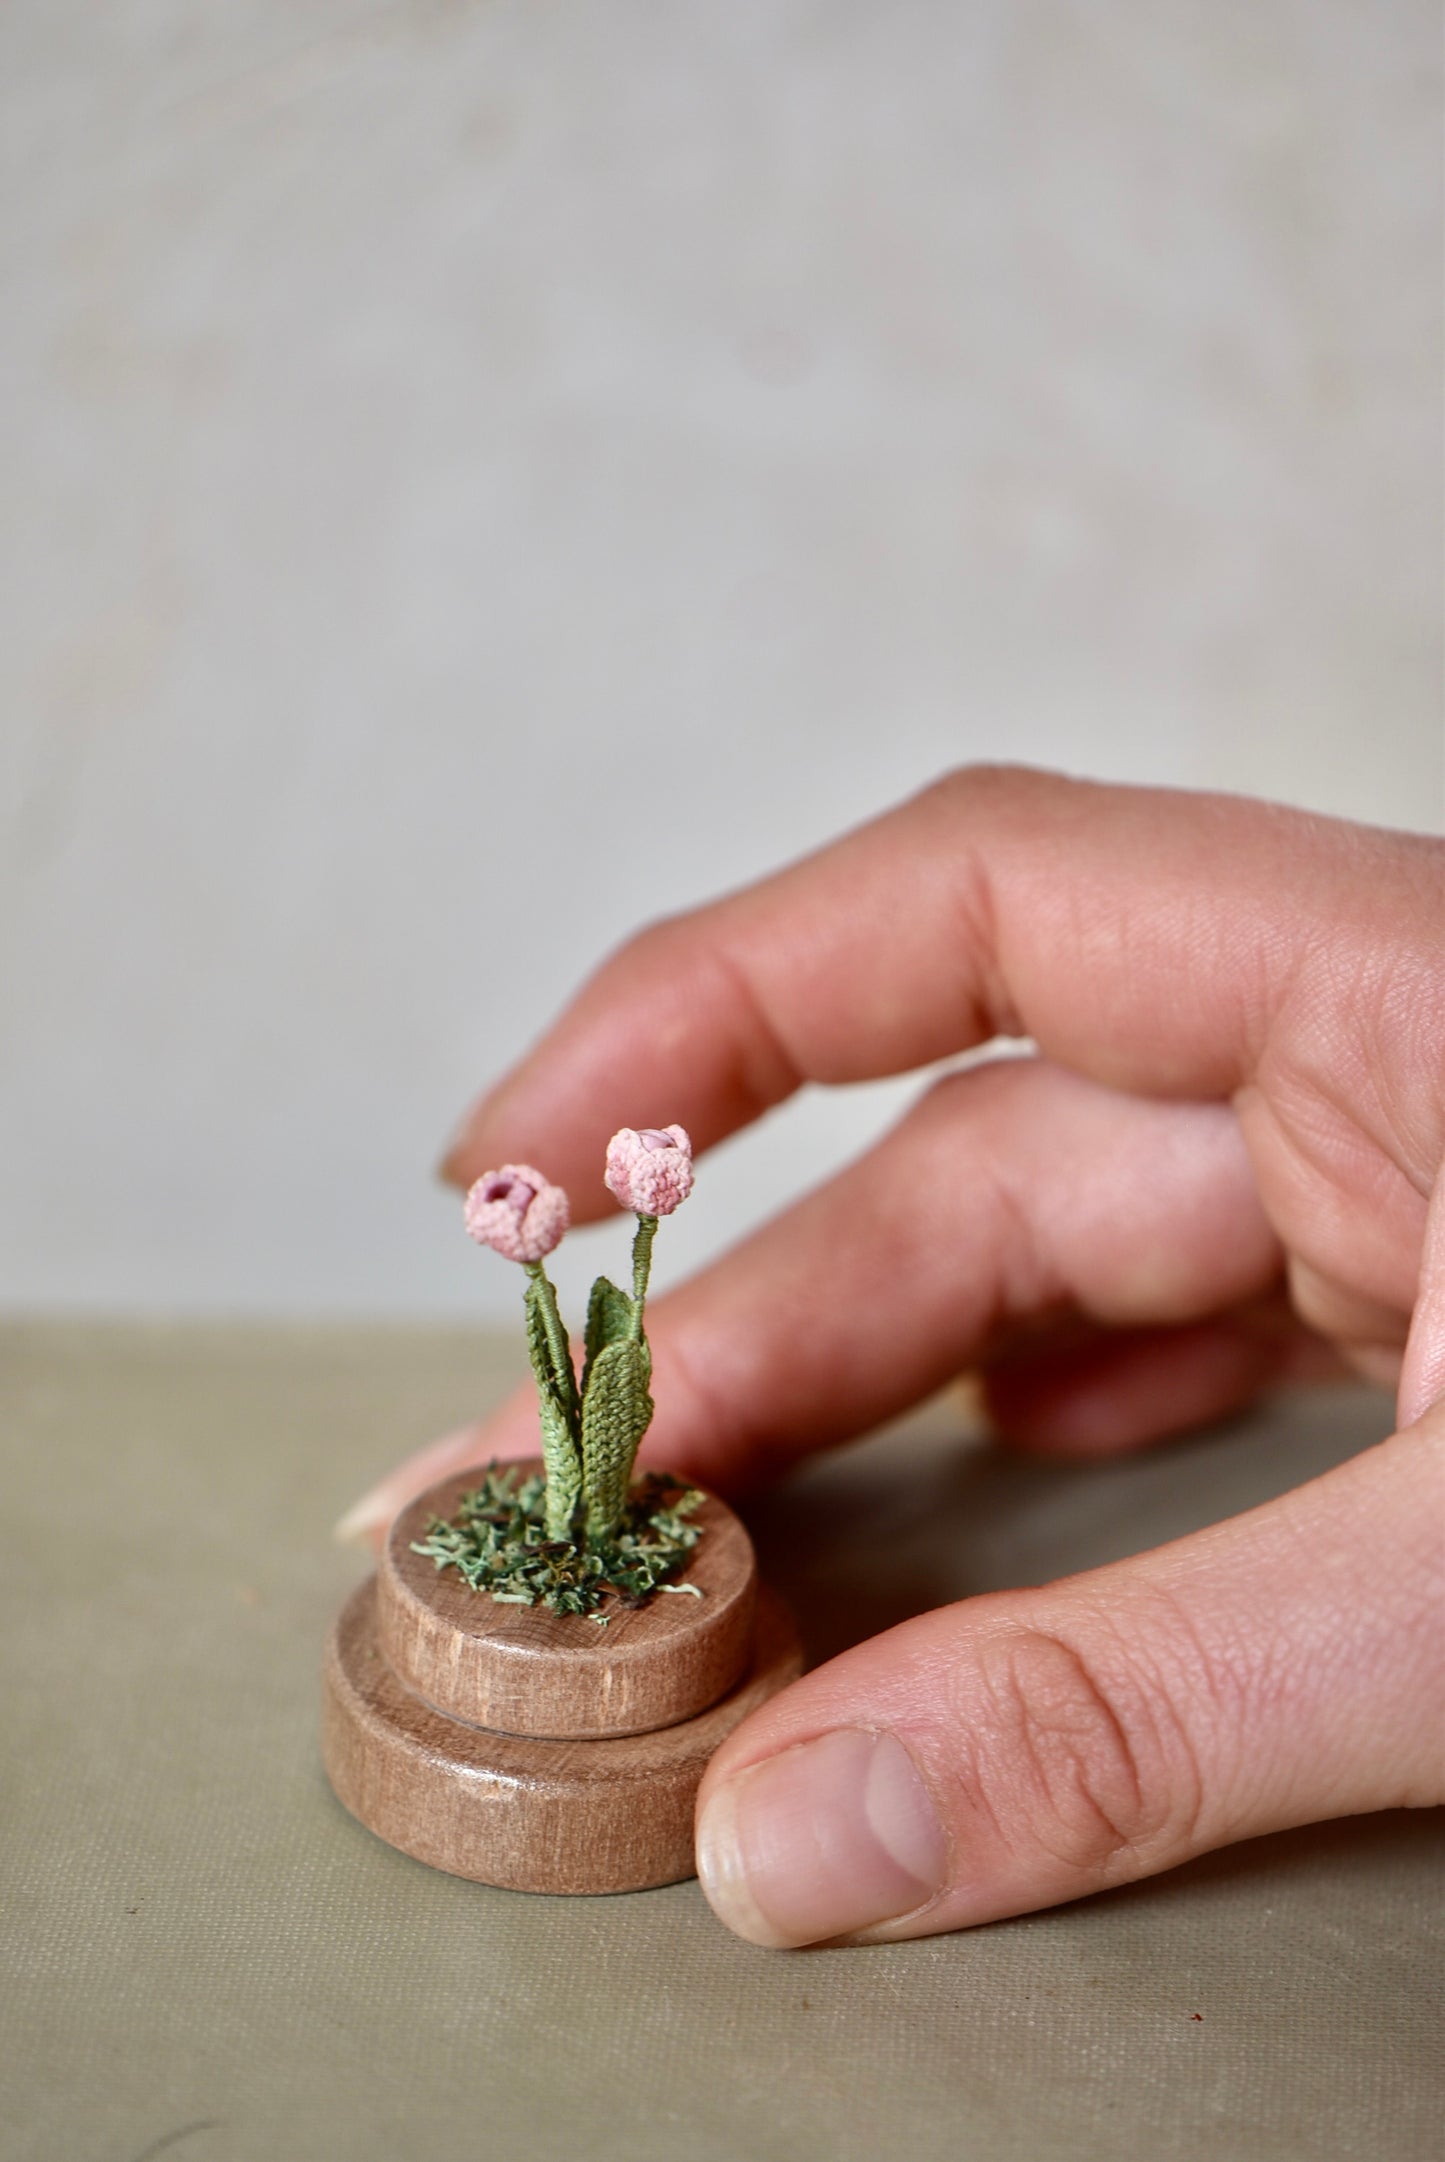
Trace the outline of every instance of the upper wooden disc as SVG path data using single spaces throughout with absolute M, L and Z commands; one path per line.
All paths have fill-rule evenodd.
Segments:
M 378 1570 L 377 1637 L 383 1655 L 404 1685 L 448 1716 L 504 1733 L 555 1739 L 580 1739 L 643 1733 L 690 1719 L 735 1687 L 749 1660 L 756 1595 L 756 1562 L 747 1531 L 726 1504 L 709 1495 L 691 1519 L 704 1530 L 679 1581 L 696 1586 L 701 1598 L 659 1591 L 637 1610 L 610 1603 L 605 1629 L 590 1618 L 501 1603 L 469 1587 L 457 1572 L 411 1550 L 435 1518 L 449 1518 L 482 1475 L 480 1466 L 442 1481 L 408 1505 L 392 1526 Z M 524 1477 L 539 1467 L 529 1462 L 518 1467 Z

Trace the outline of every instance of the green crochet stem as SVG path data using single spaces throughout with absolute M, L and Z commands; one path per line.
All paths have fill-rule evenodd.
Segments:
M 658 1226 L 658 1217 L 639 1215 L 632 1251 L 633 1295 L 634 1308 L 631 1333 L 635 1340 L 643 1340 L 643 1312 L 650 1274 L 652 1245 Z
M 598 1548 L 614 1539 L 625 1512 L 634 1462 L 654 1409 L 649 1389 L 652 1358 L 642 1325 L 658 1218 L 639 1215 L 632 1253 L 632 1297 L 601 1276 L 594 1285 L 588 1307 L 585 1363 L 580 1394 L 554 1288 L 539 1262 L 526 1265 L 529 1352 L 537 1382 L 546 1484 L 547 1537 Z M 579 1502 L 585 1502 L 578 1541 Z

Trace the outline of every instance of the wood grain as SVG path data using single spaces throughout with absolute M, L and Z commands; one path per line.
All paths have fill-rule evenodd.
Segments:
M 440 1481 L 398 1516 L 383 1551 L 378 1574 L 377 1634 L 383 1655 L 405 1686 L 443 1714 L 509 1734 L 565 1739 L 636 1734 L 676 1725 L 721 1699 L 738 1682 L 750 1658 L 757 1579 L 753 1546 L 744 1526 L 724 1503 L 709 1495 L 692 1518 L 704 1531 L 679 1581 L 694 1585 L 702 1596 L 660 1592 L 636 1610 L 611 1605 L 605 1629 L 587 1617 L 554 1615 L 543 1609 L 498 1603 L 412 1548 L 435 1517 L 450 1518 L 462 1494 L 479 1484 L 480 1466 Z
M 328 1775 L 342 1804 L 377 1835 L 415 1858 L 462 1877 L 528 1892 L 603 1893 L 648 1888 L 693 1875 L 693 1810 L 698 1785 L 711 1754 L 739 1721 L 801 1671 L 801 1654 L 791 1617 L 766 1590 L 758 1598 L 752 1659 L 744 1677 L 725 1698 L 693 1718 L 657 1731 L 602 1739 L 548 1740 L 497 1733 L 447 1717 L 402 1685 L 377 1643 L 377 1579 L 372 1577 L 347 1602 L 328 1645 L 324 1681 L 323 1748 Z

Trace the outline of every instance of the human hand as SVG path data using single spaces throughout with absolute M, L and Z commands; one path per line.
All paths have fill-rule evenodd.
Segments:
M 1445 1473 L 1445 848 L 1239 800 L 1087 786 L 1024 771 L 966 771 L 761 885 L 644 932 L 606 964 L 535 1050 L 472 1114 L 445 1167 L 463 1185 L 492 1161 L 536 1160 L 572 1191 L 579 1219 L 606 1212 L 594 1167 L 614 1127 L 678 1118 L 704 1148 L 811 1080 L 840 1083 L 923 1066 L 1001 1035 L 1033 1038 L 1040 1053 L 947 1075 L 873 1151 L 650 1311 L 659 1412 L 645 1455 L 725 1490 L 895 1414 L 971 1365 L 1005 1436 L 1058 1454 L 1103 1454 L 1227 1411 L 1273 1380 L 1336 1357 L 1399 1388 L 1395 1436 L 1285 1498 L 1162 1549 L 1040 1589 L 975 1598 L 904 1623 L 808 1675 L 738 1728 L 710 1768 L 699 1803 L 699 1872 L 721 1918 L 761 1944 L 918 1935 L 1025 1911 L 1157 1871 L 1228 1841 L 1327 1816 L 1445 1799 L 1445 1666 L 1440 1649 Z M 412 1461 L 359 1512 L 375 1523 L 453 1464 L 534 1446 L 535 1409 L 520 1396 L 491 1423 Z

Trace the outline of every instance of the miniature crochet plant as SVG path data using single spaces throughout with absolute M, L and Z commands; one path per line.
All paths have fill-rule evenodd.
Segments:
M 538 1390 L 544 1475 L 520 1482 L 514 1470 L 492 1464 L 480 1488 L 462 1498 L 456 1518 L 434 1524 L 417 1548 L 497 1599 L 606 1618 L 597 1611 L 609 1594 L 637 1603 L 655 1590 L 690 1589 L 669 1583 L 700 1534 L 686 1518 L 702 1497 L 656 1474 L 634 1490 L 630 1482 L 637 1452 L 652 1416 L 650 1351 L 644 1331 L 644 1310 L 657 1222 L 685 1200 L 693 1185 L 692 1144 L 683 1128 L 618 1131 L 607 1147 L 605 1184 L 636 1217 L 630 1294 L 603 1275 L 594 1282 L 588 1302 L 580 1383 L 552 1284 L 542 1264 L 563 1238 L 571 1219 L 567 1194 L 530 1165 L 510 1164 L 482 1175 L 466 1196 L 465 1225 L 472 1238 L 525 1267 L 527 1341 Z

